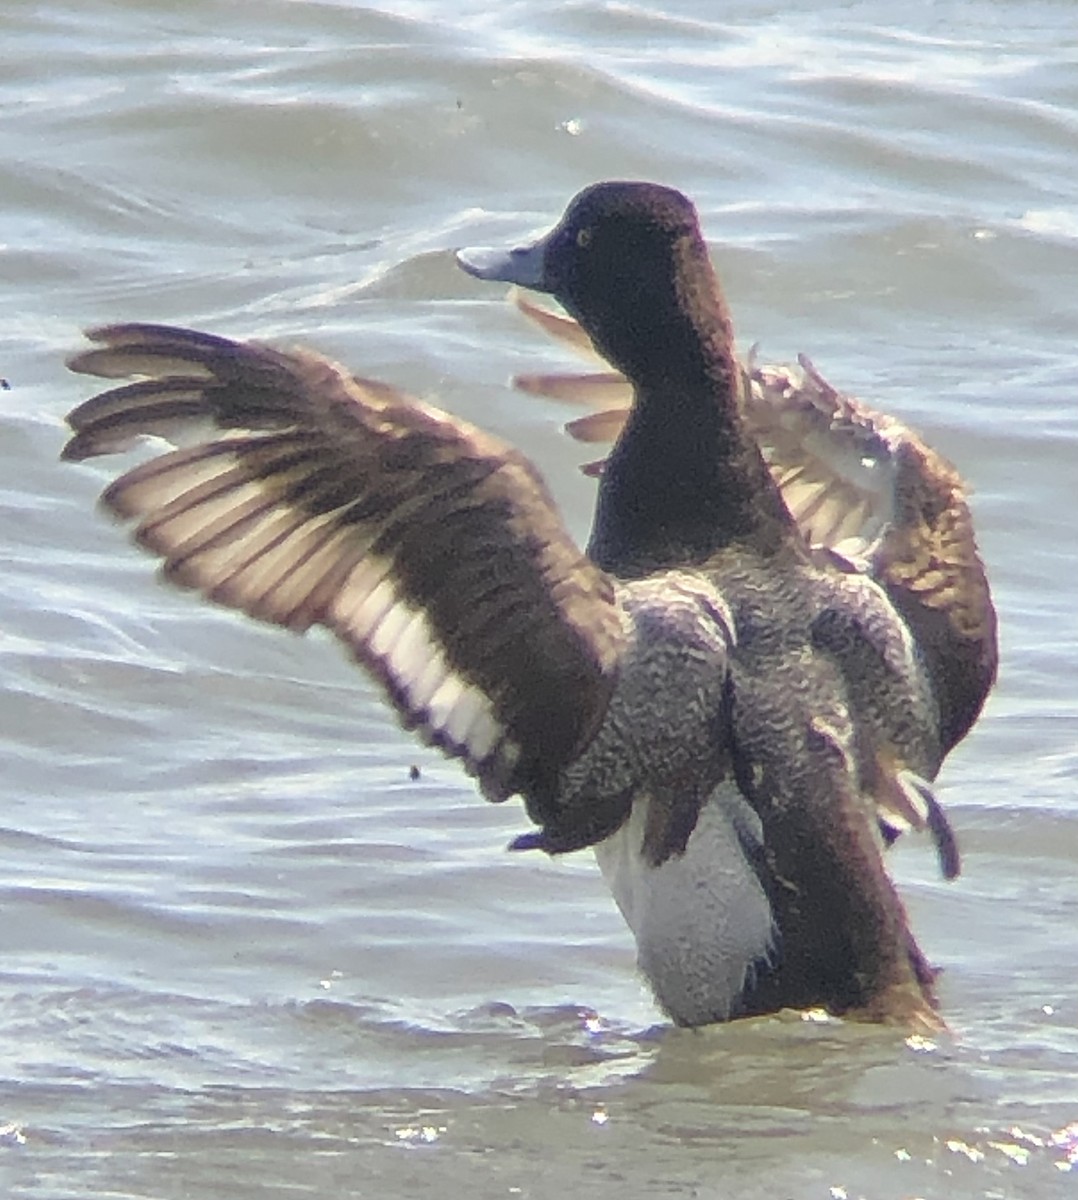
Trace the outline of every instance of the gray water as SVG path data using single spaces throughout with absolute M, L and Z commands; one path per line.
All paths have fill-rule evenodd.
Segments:
M 0 372 L 11 384 L 0 396 L 0 747 L 0 1194 L 15 1197 L 675 1197 L 847 1198 L 1072 1196 L 1078 1171 L 1078 534 L 1078 22 L 1070 0 L 794 2 L 516 3 L 140 2 L 8 0 L 0 13 Z M 1002 680 L 980 724 L 947 764 L 939 788 L 965 850 L 963 879 L 941 883 L 930 845 L 911 840 L 892 859 L 925 951 L 940 965 L 949 1036 L 927 1043 L 881 1029 L 779 1017 L 689 1033 L 668 1028 L 634 973 L 632 944 L 587 854 L 556 862 L 503 850 L 526 823 L 519 807 L 484 805 L 464 775 L 400 733 L 371 688 L 329 641 L 264 630 L 158 585 L 148 561 L 93 509 L 106 469 L 59 465 L 63 414 L 89 391 L 61 365 L 85 326 L 117 319 L 173 321 L 235 335 L 307 342 L 509 437 L 542 465 L 578 537 L 587 531 L 593 494 L 559 428 L 571 411 L 510 392 L 510 374 L 565 362 L 486 287 L 454 269 L 451 246 L 518 238 L 553 221 L 576 188 L 604 176 L 674 183 L 696 198 L 746 346 L 759 340 L 764 359 L 809 352 L 829 379 L 915 425 L 967 475 L 1002 620 Z

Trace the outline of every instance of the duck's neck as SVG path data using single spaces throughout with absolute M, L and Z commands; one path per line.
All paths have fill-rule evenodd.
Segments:
M 680 320 L 639 340 L 628 370 L 637 385 L 632 412 L 604 468 L 589 553 L 602 568 L 620 574 L 703 561 L 726 547 L 739 542 L 759 554 L 772 555 L 789 546 L 795 537 L 792 521 L 754 439 L 746 431 L 741 409 L 742 373 L 730 347 L 730 329 L 723 305 L 712 312 L 711 328 L 698 328 L 682 311 Z

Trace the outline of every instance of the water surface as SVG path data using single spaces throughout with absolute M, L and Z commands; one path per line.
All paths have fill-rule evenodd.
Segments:
M 0 263 L 8 306 L 0 331 L 0 465 L 0 732 L 6 793 L 0 816 L 0 1181 L 12 1197 L 526 1196 L 953 1197 L 1070 1195 L 1078 1135 L 1078 640 L 1075 511 L 1078 450 L 1078 42 L 1070 4 L 979 0 L 960 5 L 821 4 L 705 3 L 419 3 L 366 8 L 343 2 L 15 3 L 0 12 Z M 486 287 L 455 270 L 452 246 L 518 238 L 553 221 L 576 188 L 602 177 L 644 177 L 679 185 L 697 199 L 744 343 L 780 360 L 806 350 L 831 380 L 919 427 L 968 477 L 1003 624 L 1002 681 L 981 723 L 947 763 L 939 789 L 964 846 L 964 878 L 944 885 L 927 843 L 901 846 L 893 863 L 927 953 L 945 968 L 941 996 L 955 1036 L 930 1045 L 881 1030 L 776 1018 L 686 1034 L 667 1027 L 634 974 L 632 943 L 586 854 L 555 862 L 503 851 L 525 824 L 519 807 L 484 805 L 461 772 L 401 734 L 371 688 L 326 639 L 290 639 L 161 588 L 147 561 L 93 511 L 105 470 L 59 466 L 63 414 L 88 391 L 61 366 L 84 326 L 119 319 L 173 321 L 242 336 L 307 342 L 510 437 L 542 465 L 577 536 L 587 535 L 592 494 L 558 428 L 571 411 L 509 392 L 511 373 L 563 361 Z

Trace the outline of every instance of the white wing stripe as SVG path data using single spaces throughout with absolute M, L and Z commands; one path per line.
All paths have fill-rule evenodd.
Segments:
M 444 677 L 442 682 L 432 698 L 428 707 L 431 721 L 439 728 L 445 729 L 451 718 L 454 707 L 460 701 L 463 690 L 461 681 L 447 672 Z
M 476 767 L 496 754 L 510 765 L 518 756 L 484 691 L 457 674 L 449 664 L 425 613 L 400 598 L 393 581 L 391 562 L 370 555 L 354 568 L 332 605 L 331 623 L 355 645 L 363 656 L 373 660 L 397 693 L 399 701 L 429 738 L 449 745 Z
M 418 615 L 401 603 L 394 603 L 373 631 L 369 641 L 370 648 L 379 658 L 386 659 L 393 657 L 396 662 L 401 656 L 401 644 L 405 639 L 413 622 L 414 617 Z M 402 661 L 399 666 L 407 666 Z
M 389 579 L 383 579 L 364 597 L 356 610 L 350 614 L 348 621 L 349 627 L 366 644 L 385 615 L 391 610 L 396 601 L 395 591 Z M 343 608 L 349 601 L 350 583 L 342 591 L 339 606 Z
M 445 679 L 445 665 L 440 655 L 432 655 L 421 667 L 410 686 L 410 696 L 417 709 L 425 710 L 429 708 L 434 696 Z
M 432 644 L 426 621 L 422 613 L 417 611 L 413 614 L 409 623 L 401 634 L 392 648 L 393 658 L 406 673 L 409 679 L 422 678 L 424 669 L 430 659 Z M 415 697 L 414 685 L 410 685 L 413 702 Z

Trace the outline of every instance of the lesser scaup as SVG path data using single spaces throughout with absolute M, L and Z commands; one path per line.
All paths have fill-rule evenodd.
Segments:
M 90 333 L 98 346 L 71 359 L 73 370 L 113 378 L 141 376 L 74 409 L 67 459 L 118 452 L 142 434 L 164 434 L 207 418 L 224 432 L 134 467 L 108 487 L 103 499 L 118 516 L 137 521 L 136 540 L 164 558 L 165 577 L 225 604 L 292 629 L 327 626 L 380 681 L 405 724 L 461 760 L 493 801 L 519 792 L 539 829 L 516 843 L 556 854 L 592 845 L 638 942 L 641 967 L 672 1020 L 689 1026 L 793 1005 L 929 1025 L 936 1022 L 932 980 L 884 864 L 876 817 L 879 793 L 896 780 L 933 778 L 944 750 L 936 692 L 911 630 L 876 581 L 823 557 L 798 528 L 746 422 L 729 318 L 691 204 L 676 191 L 650 184 L 606 183 L 584 190 L 547 239 L 510 256 L 461 253 L 466 270 L 551 291 L 634 386 L 634 405 L 605 468 L 589 558 L 574 546 L 538 473 L 519 452 L 478 429 L 382 384 L 355 378 L 324 357 L 161 326 L 117 324 Z

